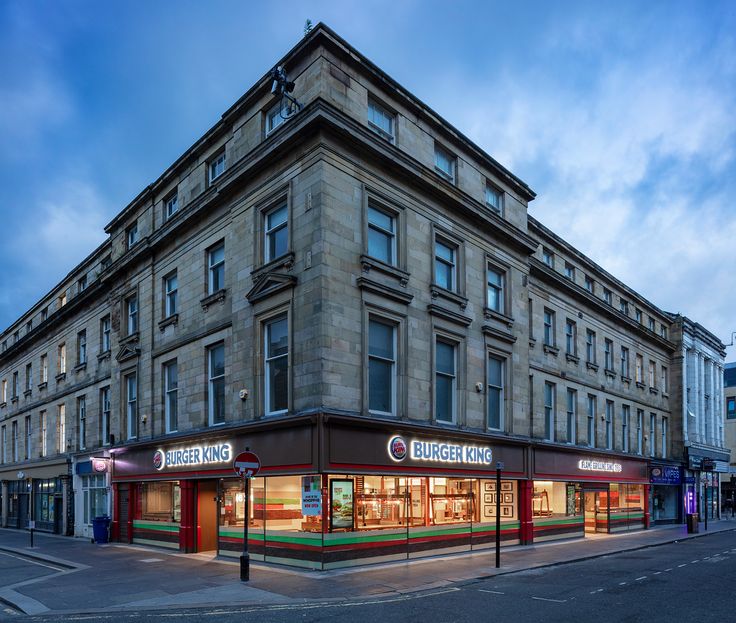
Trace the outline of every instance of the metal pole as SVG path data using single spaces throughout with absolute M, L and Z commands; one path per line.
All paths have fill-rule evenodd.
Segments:
M 496 548 L 495 555 L 495 567 L 500 569 L 500 559 L 501 525 L 500 509 L 501 489 L 501 470 L 499 466 L 497 466 L 496 475 L 496 525 L 495 544 Z
M 708 486 L 707 471 L 706 474 L 706 478 L 704 488 L 704 508 L 704 530 L 707 531 L 708 527 Z
M 249 483 L 250 479 L 244 476 L 245 513 L 243 540 L 243 551 L 240 560 L 240 577 L 241 581 L 249 581 L 249 564 L 248 541 L 249 508 Z

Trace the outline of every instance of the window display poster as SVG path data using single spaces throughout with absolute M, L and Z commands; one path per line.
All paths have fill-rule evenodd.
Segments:
M 331 529 L 353 529 L 353 480 L 330 480 Z
M 307 516 L 321 516 L 321 476 L 304 476 L 302 479 L 302 515 Z

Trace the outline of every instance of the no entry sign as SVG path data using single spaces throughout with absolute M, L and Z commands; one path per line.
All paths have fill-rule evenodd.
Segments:
M 235 457 L 233 467 L 236 474 L 241 477 L 250 478 L 255 476 L 259 472 L 261 465 L 259 457 L 254 452 L 242 452 Z

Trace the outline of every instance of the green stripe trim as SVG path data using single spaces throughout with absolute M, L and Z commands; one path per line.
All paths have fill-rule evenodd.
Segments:
M 564 524 L 569 524 L 578 523 L 582 525 L 584 523 L 584 519 L 581 517 L 571 517 L 569 518 L 541 519 L 534 519 L 533 524 L 535 526 L 544 526 Z
M 152 530 L 156 531 L 178 533 L 180 529 L 179 525 L 170 523 L 141 521 L 133 520 L 133 528 Z
M 331 538 L 325 540 L 325 546 L 330 546 L 351 544 L 375 542 L 406 541 L 406 533 L 405 531 L 399 534 L 394 533 L 384 534 L 373 534 L 362 536 L 358 536 L 359 533 L 350 533 L 356 536 L 330 535 Z

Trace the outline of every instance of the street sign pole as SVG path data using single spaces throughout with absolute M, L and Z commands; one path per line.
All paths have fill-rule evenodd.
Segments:
M 236 456 L 233 463 L 233 467 L 236 474 L 244 479 L 244 511 L 243 548 L 240 558 L 240 581 L 249 581 L 249 564 L 248 539 L 248 533 L 250 514 L 250 479 L 256 476 L 259 471 L 261 466 L 259 457 L 246 448 L 246 451 L 241 453 Z
M 496 467 L 496 512 L 495 557 L 495 567 L 500 569 L 501 518 L 500 516 L 501 482 L 501 471 L 504 467 L 503 462 L 497 462 Z

